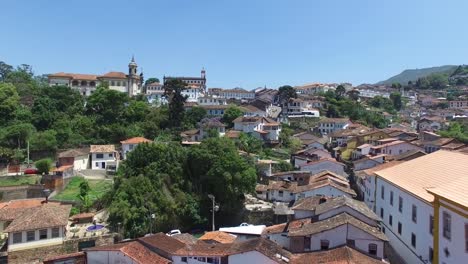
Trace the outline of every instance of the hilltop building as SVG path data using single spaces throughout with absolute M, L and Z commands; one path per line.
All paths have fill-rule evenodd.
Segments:
M 111 89 L 126 93 L 130 96 L 134 96 L 140 93 L 141 91 L 143 79 L 143 73 L 138 74 L 137 71 L 138 66 L 133 57 L 128 66 L 128 74 L 112 71 L 102 75 L 69 73 L 61 72 L 48 75 L 48 81 L 50 86 L 56 86 L 61 85 L 68 86 L 80 92 L 81 95 L 87 96 L 91 95 L 96 89 L 96 87 L 103 83 L 107 83 Z

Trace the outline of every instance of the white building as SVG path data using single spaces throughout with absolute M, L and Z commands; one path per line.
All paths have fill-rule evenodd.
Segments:
M 61 152 L 58 155 L 58 162 L 60 166 L 73 165 L 73 170 L 78 171 L 88 169 L 89 165 L 89 149 L 87 148 L 83 148 L 81 149 L 72 149 Z
M 441 150 L 430 154 L 426 155 L 389 168 L 377 171 L 376 196 L 376 212 L 383 220 L 383 224 L 392 246 L 408 263 L 460 263 L 466 260 L 468 237 L 464 234 L 468 220 L 465 207 L 467 199 L 466 192 L 468 188 L 468 155 L 456 152 Z M 464 209 L 459 211 L 456 207 Z
M 134 96 L 141 93 L 142 84 L 141 83 L 143 77 L 142 72 L 139 76 L 137 73 L 137 65 L 133 57 L 128 66 L 128 74 L 121 72 L 110 72 L 103 75 L 83 74 L 67 73 L 61 72 L 48 75 L 48 81 L 50 86 L 56 86 L 61 85 L 68 86 L 79 91 L 81 95 L 87 96 L 91 95 L 96 89 L 96 87 L 103 83 L 107 83 L 111 89 L 126 93 L 130 96 Z
M 115 145 L 91 145 L 90 147 L 91 159 L 91 169 L 96 170 L 104 170 L 111 167 L 114 167 L 114 170 L 118 165 L 118 155 L 115 149 Z
M 222 98 L 228 99 L 243 100 L 253 100 L 255 97 L 255 92 L 253 91 L 248 91 L 244 89 L 238 87 L 233 89 L 212 88 L 209 89 L 209 94 L 215 96 Z
M 396 140 L 395 141 L 388 143 L 376 146 L 372 146 L 370 149 L 370 153 L 374 155 L 385 154 L 393 155 L 397 155 L 405 153 L 411 151 L 422 151 L 424 150 L 420 147 L 415 145 L 404 141 Z
M 280 123 L 265 117 L 260 117 L 238 117 L 233 121 L 234 125 L 234 130 L 241 131 L 248 134 L 252 134 L 255 137 L 263 140 L 267 142 L 277 142 L 279 139 L 279 135 L 281 131 L 281 127 Z
M 206 70 L 202 69 L 200 77 L 180 77 L 168 76 L 164 76 L 164 84 L 171 80 L 179 80 L 183 81 L 187 86 L 182 92 L 182 96 L 183 95 L 187 97 L 187 102 L 197 102 L 199 97 L 203 97 L 205 95 L 206 91 Z
M 127 154 L 135 148 L 136 148 L 138 144 L 145 143 L 150 143 L 153 141 L 142 137 L 134 137 L 120 142 L 122 145 L 122 156 L 124 160 L 127 158 Z
M 335 159 L 331 158 L 326 158 L 328 159 L 323 159 L 316 161 L 310 162 L 299 166 L 301 171 L 307 171 L 313 173 L 311 174 L 316 174 L 321 172 L 324 171 L 329 171 L 345 177 L 347 177 L 347 173 L 345 171 L 346 165 L 342 163 L 336 161 Z
M 8 220 L 9 223 L 3 232 L 8 234 L 8 252 L 17 251 L 48 246 L 61 245 L 65 237 L 65 229 L 68 224 L 68 219 L 72 205 L 61 205 L 57 203 L 49 203 L 42 201 L 38 204 L 33 201 L 23 200 L 13 201 L 9 203 L 19 203 L 19 206 L 10 204 L 7 207 L 0 210 L 0 214 L 10 214 L 15 218 Z M 6 225 L 2 222 L 2 227 Z M 31 206 L 32 203 L 36 206 Z
M 320 113 L 318 109 L 316 108 L 318 104 L 316 101 L 311 100 L 307 100 L 299 98 L 292 98 L 282 107 L 283 109 L 283 115 L 285 115 L 290 118 L 297 117 L 320 117 Z
M 319 132 L 323 134 L 328 134 L 339 130 L 346 129 L 351 123 L 349 119 L 347 118 L 325 118 L 319 122 L 318 127 Z

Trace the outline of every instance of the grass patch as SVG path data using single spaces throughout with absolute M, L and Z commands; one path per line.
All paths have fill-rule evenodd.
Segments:
M 79 200 L 78 196 L 80 188 L 80 184 L 86 180 L 81 177 L 73 177 L 65 189 L 52 198 L 59 200 L 72 200 L 77 201 Z M 107 191 L 111 189 L 112 185 L 112 180 L 88 180 L 90 188 L 89 196 L 92 202 L 103 196 Z
M 30 175 L 32 176 L 8 176 L 0 177 L 0 185 L 1 187 L 12 186 L 22 185 L 31 184 L 35 184 L 40 181 L 40 176 L 34 175 Z

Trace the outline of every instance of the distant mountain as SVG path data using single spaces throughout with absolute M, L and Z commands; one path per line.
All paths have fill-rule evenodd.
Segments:
M 409 80 L 415 82 L 418 78 L 425 77 L 431 74 L 436 73 L 446 73 L 450 74 L 457 69 L 458 66 L 452 65 L 446 65 L 444 66 L 434 67 L 418 69 L 409 69 L 405 70 L 399 74 L 392 77 L 384 81 L 379 82 L 376 84 L 387 84 L 389 85 L 397 82 L 403 85 L 407 84 Z

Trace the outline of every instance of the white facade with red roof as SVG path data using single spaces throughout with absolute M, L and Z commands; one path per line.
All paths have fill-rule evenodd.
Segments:
M 137 65 L 133 57 L 128 66 L 129 70 L 128 74 L 113 71 L 102 75 L 69 73 L 61 72 L 48 75 L 48 81 L 50 86 L 57 86 L 59 85 L 68 86 L 79 91 L 81 95 L 87 96 L 92 95 L 98 86 L 104 82 L 108 84 L 110 89 L 126 93 L 130 96 L 138 95 L 141 91 L 141 82 L 142 74 L 138 75 L 137 72 Z
M 122 145 L 122 155 L 123 159 L 126 159 L 127 158 L 127 154 L 135 148 L 136 148 L 137 145 L 143 143 L 150 143 L 153 141 L 142 137 L 134 137 L 120 142 Z

